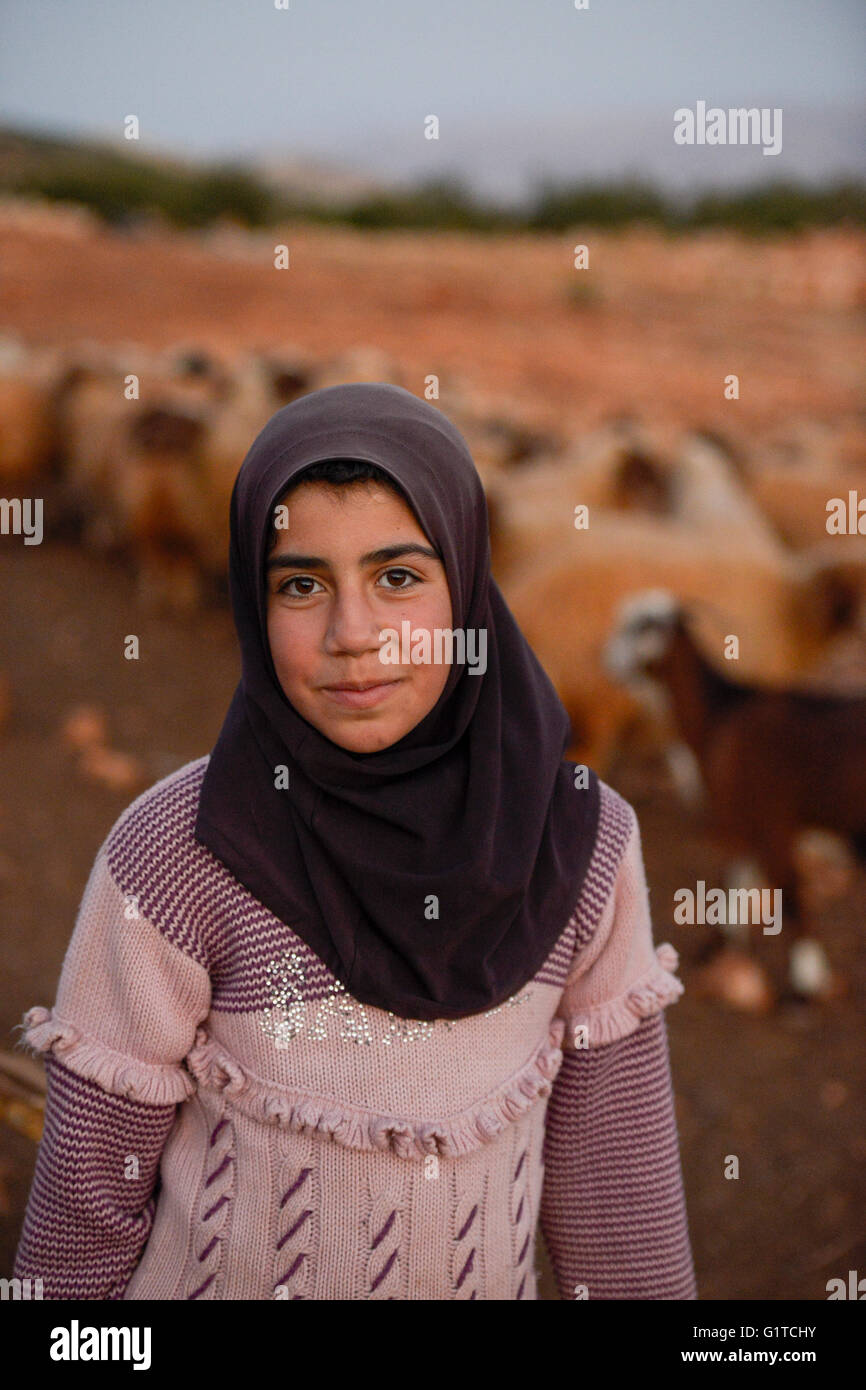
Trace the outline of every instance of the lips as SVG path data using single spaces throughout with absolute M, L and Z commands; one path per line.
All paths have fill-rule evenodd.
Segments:
M 365 690 L 387 683 L 378 679 L 360 683 L 344 682 L 330 685 L 324 688 L 330 690 Z
M 328 687 L 322 687 L 323 693 L 335 703 L 347 708 L 366 709 L 378 704 L 388 698 L 401 682 L 399 678 L 389 681 L 377 681 L 352 683 L 344 682 Z

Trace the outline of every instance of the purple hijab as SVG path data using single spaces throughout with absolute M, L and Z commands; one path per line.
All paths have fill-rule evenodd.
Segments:
M 568 715 L 491 577 L 486 497 L 461 432 L 438 409 L 394 384 L 358 383 L 319 389 L 278 410 L 255 439 L 237 476 L 230 507 L 230 594 L 242 655 L 242 675 L 204 776 L 195 834 L 254 896 L 307 943 L 357 1000 L 411 1019 L 460 1018 L 491 1009 L 518 991 L 541 967 L 574 910 L 595 842 L 599 802 L 598 778 L 590 769 L 587 788 L 574 787 L 573 764 L 563 761 L 570 734 Z M 268 645 L 265 559 L 275 503 L 297 473 L 311 463 L 340 457 L 372 461 L 396 481 L 444 565 L 452 601 L 452 629 L 487 629 L 487 667 L 481 676 L 455 661 L 437 703 L 415 727 L 390 747 L 364 755 L 341 748 L 312 726 L 288 701 L 275 674 Z M 289 789 L 275 787 L 275 768 L 289 768 Z M 438 918 L 424 915 L 431 894 L 438 900 Z

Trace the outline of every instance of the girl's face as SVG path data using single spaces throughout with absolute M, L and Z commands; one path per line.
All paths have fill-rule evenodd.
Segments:
M 409 636 L 420 630 L 451 629 L 452 609 L 445 569 L 407 504 L 389 488 L 370 482 L 336 487 L 312 481 L 299 484 L 286 498 L 289 526 L 276 530 L 277 541 L 267 557 L 267 631 L 274 667 L 284 693 L 298 713 L 334 743 L 353 752 L 366 753 L 388 748 L 416 726 L 434 706 L 446 684 L 450 667 L 442 663 L 383 662 L 379 652 L 388 644 L 383 629 L 395 629 L 402 649 L 402 622 L 410 622 Z M 373 687 L 363 692 L 335 690 L 346 683 Z

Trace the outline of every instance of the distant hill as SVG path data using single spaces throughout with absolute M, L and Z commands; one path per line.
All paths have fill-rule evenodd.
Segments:
M 363 174 L 352 168 L 332 162 L 300 157 L 264 156 L 250 161 L 249 169 L 282 196 L 326 202 L 332 206 L 346 206 L 365 198 L 386 194 L 391 186 L 387 181 Z
M 211 161 L 182 157 L 172 150 L 155 149 L 150 141 L 147 147 L 122 139 L 71 138 L 58 135 L 47 135 L 0 126 L 0 188 L 8 189 L 57 176 L 77 173 L 93 178 L 121 167 L 178 179 L 201 178 L 233 171 L 259 183 L 280 200 L 321 203 L 331 207 L 346 206 L 365 198 L 388 193 L 389 183 L 337 163 L 298 156 L 272 155 Z
M 368 229 L 393 227 L 477 231 L 558 231 L 575 226 L 622 226 L 641 220 L 674 229 L 716 225 L 757 233 L 792 231 L 809 225 L 866 225 L 866 183 L 850 175 L 827 187 L 788 174 L 737 188 L 723 183 L 703 187 L 697 179 L 690 199 L 648 174 L 614 178 L 608 174 L 536 176 L 532 197 L 521 206 L 505 205 L 460 173 L 459 160 L 451 172 L 423 177 L 374 176 L 336 161 L 270 151 L 215 160 L 194 158 L 120 139 L 80 138 L 0 126 L 0 191 L 84 204 L 109 224 L 121 226 L 152 217 L 182 227 L 202 227 L 226 217 L 251 227 L 273 225 L 288 217 L 342 222 Z

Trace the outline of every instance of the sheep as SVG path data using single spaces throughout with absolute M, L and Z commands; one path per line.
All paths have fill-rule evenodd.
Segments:
M 110 351 L 87 348 L 76 355 L 61 411 L 64 440 L 64 468 L 68 505 L 83 527 L 85 542 L 101 549 L 122 550 L 132 557 L 139 575 L 140 594 L 147 601 L 183 608 L 197 605 L 202 598 L 197 549 L 199 535 L 207 531 L 207 503 L 199 459 L 212 406 L 208 396 L 219 392 L 219 373 L 203 394 L 199 374 L 167 361 L 128 344 Z M 125 377 L 134 372 L 139 378 L 139 399 L 126 399 Z
M 49 426 L 45 386 L 28 371 L 20 373 L 0 372 L 0 478 L 4 486 L 24 487 L 42 475 L 51 456 L 53 442 Z
M 740 468 L 732 451 L 707 434 L 693 433 L 680 437 L 640 429 L 629 423 L 618 428 L 609 426 L 573 447 L 564 457 L 525 467 L 515 474 L 499 474 L 487 484 L 493 570 L 501 579 L 538 550 L 563 549 L 574 540 L 576 505 L 588 507 L 590 525 L 600 510 L 638 513 L 652 519 L 669 518 L 710 543 L 726 543 L 735 535 L 738 554 L 747 549 L 771 557 L 779 556 L 784 546 L 743 485 Z
M 740 666 L 749 678 L 768 684 L 786 685 L 795 675 L 819 669 L 836 643 L 848 638 L 857 604 L 848 575 L 835 572 L 825 557 L 819 566 L 803 556 L 736 550 L 736 535 L 723 547 L 667 518 L 594 512 L 588 530 L 576 532 L 569 546 L 531 557 L 500 580 L 503 593 L 519 625 L 553 683 L 572 720 L 574 736 L 569 756 L 607 770 L 628 737 L 640 735 L 657 744 L 656 734 L 630 693 L 612 682 L 600 659 L 620 602 L 637 590 L 663 586 L 683 599 L 700 598 L 718 601 L 720 615 L 703 614 L 701 622 L 706 641 L 712 644 L 732 632 L 740 639 Z
M 314 389 L 316 374 L 315 364 L 312 358 L 296 347 L 285 347 L 278 349 L 268 349 L 258 352 L 257 357 L 269 380 L 274 411 Z
M 207 534 L 208 509 L 197 460 L 207 434 L 206 411 L 167 402 L 146 407 L 132 416 L 123 439 L 124 450 L 111 477 L 112 499 L 124 547 L 133 555 L 137 571 L 140 596 L 147 605 L 184 611 L 199 607 L 204 597 L 204 578 L 200 561 L 201 537 Z
M 295 352 L 255 351 L 243 354 L 232 365 L 227 384 L 217 400 L 197 406 L 159 394 L 149 415 L 142 416 L 131 429 L 126 464 L 118 488 L 130 502 L 128 532 L 134 536 L 140 558 L 150 562 L 144 582 L 155 597 L 180 607 L 191 607 L 224 583 L 228 566 L 230 499 L 238 471 L 254 439 L 275 411 L 311 387 L 311 367 Z M 134 508 L 130 499 L 136 488 L 139 494 Z
M 671 515 L 673 508 L 671 475 L 663 459 L 643 437 L 628 429 L 610 427 L 568 449 L 561 457 L 550 457 L 525 465 L 516 472 L 497 469 L 492 477 L 485 478 L 490 522 L 492 566 L 499 579 L 514 571 L 525 559 L 550 548 L 561 549 L 575 536 L 575 506 L 641 512 L 651 515 Z
M 75 368 L 62 410 L 66 455 L 65 472 L 70 504 L 82 519 L 86 541 L 101 548 L 123 550 L 132 556 L 138 573 L 140 595 L 148 604 L 184 610 L 199 606 L 210 591 L 224 583 L 228 558 L 229 503 L 236 475 L 250 445 L 275 410 L 310 383 L 303 361 L 289 353 L 247 353 L 231 362 L 186 346 L 152 356 L 129 345 L 122 351 L 83 352 Z M 140 398 L 126 400 L 123 378 L 133 371 L 140 377 Z
M 768 690 L 730 675 L 707 657 L 693 634 L 693 609 L 666 590 L 649 590 L 623 603 L 603 655 L 610 675 L 638 690 L 652 688 L 668 704 L 679 733 L 697 758 L 705 787 L 711 828 L 731 853 L 757 859 L 772 884 L 781 889 L 785 923 L 795 937 L 789 953 L 789 982 L 799 996 L 828 998 L 838 991 L 841 982 L 830 969 L 823 947 L 814 939 L 803 906 L 797 866 L 797 840 L 804 830 L 818 828 L 848 837 L 859 855 L 866 855 L 866 689 L 848 696 L 820 693 L 813 689 Z
M 84 519 L 86 541 L 104 547 L 122 543 L 123 534 L 115 490 L 129 452 L 128 434 L 135 420 L 153 408 L 152 384 L 155 358 L 131 344 L 109 350 L 85 343 L 72 355 L 60 413 L 64 458 L 64 475 L 71 504 Z M 125 392 L 126 376 L 133 374 L 139 377 L 141 398 L 128 400 Z
M 190 343 L 174 345 L 159 355 L 154 364 L 154 375 L 174 384 L 181 384 L 186 398 L 210 402 L 225 399 L 231 388 L 231 363 L 213 350 Z
M 342 384 L 348 381 L 365 382 L 390 382 L 397 385 L 407 386 L 405 375 L 396 358 L 379 348 L 359 344 L 328 359 L 321 365 L 316 375 L 316 388 L 321 389 L 328 386 Z
M 286 392 L 289 382 L 275 380 L 277 361 L 257 353 L 246 353 L 237 360 L 233 368 L 229 393 L 209 415 L 202 443 L 198 478 L 202 513 L 197 528 L 196 554 L 204 572 L 210 580 L 220 579 L 227 573 L 229 536 L 229 506 L 235 479 L 245 456 L 257 435 L 274 412 L 284 403 L 276 394 Z
M 30 348 L 14 339 L 5 339 L 0 346 L 0 482 L 3 486 L 24 487 L 56 472 L 60 461 L 61 445 L 59 407 L 68 377 L 68 363 L 62 350 L 51 347 Z
M 82 204 L 55 200 L 51 198 L 10 193 L 4 193 L 0 198 L 0 229 L 21 231 L 30 237 L 47 237 L 79 241 L 86 241 L 102 229 L 101 219 L 96 213 Z
M 81 364 L 72 372 L 61 408 L 64 464 L 63 469 L 69 510 L 82 527 L 85 544 L 102 549 L 120 543 L 120 531 L 110 490 L 110 479 L 113 458 L 123 458 L 124 440 L 133 406 L 124 396 L 123 377 L 120 370 L 110 373 L 93 365 Z
M 866 466 L 852 461 L 846 464 L 838 460 L 828 462 L 817 457 L 795 462 L 764 460 L 754 466 L 748 485 L 753 497 L 784 540 L 797 548 L 829 541 L 857 543 L 857 536 L 830 536 L 827 530 L 827 503 L 835 497 L 847 500 L 850 490 L 866 497 Z M 858 548 L 863 549 L 863 539 L 860 535 Z
M 673 510 L 680 523 L 701 532 L 705 538 L 716 537 L 726 543 L 734 537 L 739 554 L 747 547 L 758 554 L 779 555 L 781 547 L 775 530 L 744 484 L 744 470 L 735 453 L 708 434 L 693 432 L 684 436 L 674 462 L 675 492 Z

